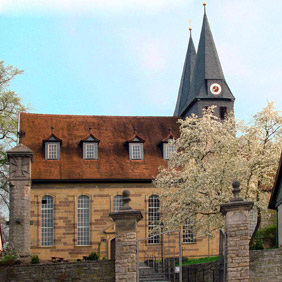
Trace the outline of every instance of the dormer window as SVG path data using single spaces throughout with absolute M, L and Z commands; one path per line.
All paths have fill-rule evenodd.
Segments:
M 175 152 L 176 148 L 175 144 L 170 144 L 170 142 L 166 143 L 163 143 L 163 157 L 165 160 L 169 160 L 172 153 Z
M 52 160 L 58 159 L 58 144 L 56 143 L 48 143 L 48 159 L 54 159 Z
M 169 135 L 165 138 L 163 139 L 161 143 L 162 145 L 163 155 L 163 159 L 165 160 L 169 160 L 172 153 L 176 151 L 176 145 L 170 142 L 176 139 L 174 135 L 172 133 L 170 127 L 169 131 Z
M 129 149 L 130 159 L 133 160 L 142 160 L 143 158 L 143 143 L 130 143 L 129 145 Z
M 145 141 L 137 132 L 136 128 L 134 131 L 135 134 L 128 140 L 127 141 L 129 152 L 129 159 L 132 160 L 143 160 L 144 158 L 144 154 L 143 145 Z
M 60 158 L 60 150 L 62 142 L 62 140 L 55 136 L 53 133 L 54 128 L 52 126 L 51 129 L 51 134 L 48 138 L 43 140 L 43 144 L 45 153 L 45 159 L 48 160 L 59 160 Z
M 87 143 L 83 144 L 85 145 L 85 157 L 83 158 L 88 159 L 98 159 L 98 144 L 93 142 L 94 143 L 90 142 L 92 143 Z
M 90 133 L 87 137 L 80 141 L 80 145 L 82 146 L 83 155 L 83 159 L 88 160 L 97 160 L 98 158 L 98 145 L 100 141 L 99 139 L 95 137 L 92 133 L 92 128 L 89 128 L 90 132 Z

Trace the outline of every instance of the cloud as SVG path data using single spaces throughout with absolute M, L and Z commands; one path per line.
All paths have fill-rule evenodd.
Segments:
M 0 13 L 9 15 L 30 14 L 40 15 L 49 14 L 47 15 L 53 14 L 80 15 L 87 15 L 96 14 L 101 12 L 120 13 L 127 12 L 132 9 L 136 10 L 137 9 L 153 12 L 178 6 L 184 3 L 187 5 L 187 1 L 183 0 L 112 0 L 0 0 Z

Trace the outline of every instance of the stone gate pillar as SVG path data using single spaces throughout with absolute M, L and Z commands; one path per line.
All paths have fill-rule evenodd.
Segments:
M 129 197 L 130 193 L 128 190 L 124 190 L 122 196 L 123 194 L 123 205 L 120 210 L 116 212 L 110 213 L 110 217 L 114 220 L 115 224 L 116 235 L 115 258 L 115 281 L 118 282 L 136 282 L 137 266 L 137 222 L 143 218 L 142 214 L 140 210 L 133 210 L 129 205 L 130 198 Z
M 234 197 L 228 203 L 220 205 L 220 211 L 225 217 L 226 246 L 227 277 L 226 281 L 249 281 L 249 242 L 250 238 L 249 233 L 249 212 L 252 208 L 254 203 L 245 201 L 239 197 L 240 189 L 240 182 L 235 180 L 232 184 Z
M 26 256 L 30 255 L 30 200 L 31 178 L 31 161 L 33 157 L 33 152 L 29 148 L 22 144 L 20 144 L 7 152 L 9 163 L 9 172 L 10 194 L 10 208 L 9 231 L 9 245 L 21 256 Z

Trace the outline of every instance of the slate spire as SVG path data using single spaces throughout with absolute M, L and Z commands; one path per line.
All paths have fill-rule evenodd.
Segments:
M 192 113 L 194 113 L 201 116 L 203 108 L 211 105 L 215 105 L 219 108 L 222 107 L 226 107 L 226 111 L 229 112 L 233 111 L 233 102 L 235 99 L 230 90 L 225 80 L 223 72 L 213 37 L 206 12 L 205 2 L 204 5 L 204 12 L 203 21 L 195 64 L 191 83 L 190 84 L 189 94 L 187 95 L 188 99 L 180 106 L 178 115 L 183 117 L 188 116 Z M 215 86 L 215 91 L 212 90 Z
M 192 80 L 192 77 L 196 60 L 196 52 L 194 44 L 192 37 L 192 29 L 190 26 L 189 30 L 190 32 L 190 36 L 187 51 L 185 60 L 180 84 L 177 101 L 174 113 L 174 116 L 179 116 L 181 112 L 181 110 L 185 105 L 187 102 L 190 89 Z

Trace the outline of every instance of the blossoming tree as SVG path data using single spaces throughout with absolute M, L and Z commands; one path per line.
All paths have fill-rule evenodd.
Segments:
M 194 229 L 198 235 L 202 234 L 209 235 L 223 224 L 222 216 L 219 209 L 221 204 L 229 201 L 232 196 L 231 182 L 237 178 L 241 183 L 241 196 L 246 200 L 254 201 L 258 214 L 257 228 L 259 227 L 262 209 L 266 209 L 275 174 L 282 145 L 282 117 L 280 112 L 274 109 L 273 103 L 269 103 L 262 111 L 253 116 L 252 120 L 248 123 L 239 122 L 234 119 L 233 115 L 229 115 L 222 123 L 213 113 L 213 106 L 204 111 L 202 119 L 194 115 L 183 120 L 179 120 L 180 126 L 180 137 L 173 141 L 177 149 L 171 156 L 167 168 L 161 168 L 153 184 L 160 188 L 160 194 L 162 218 L 168 229 L 185 223 L 187 219 L 192 220 Z

